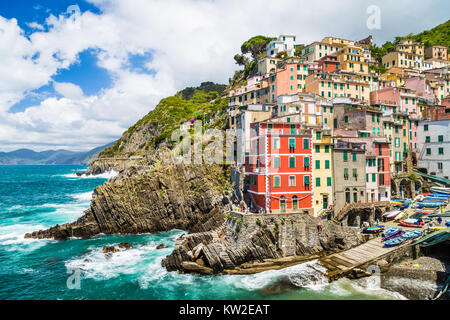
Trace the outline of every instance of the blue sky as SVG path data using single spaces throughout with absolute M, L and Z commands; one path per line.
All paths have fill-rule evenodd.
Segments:
M 0 1 L 0 112 L 0 151 L 9 151 L 25 147 L 37 150 L 64 148 L 77 151 L 90 149 L 118 139 L 125 130 L 155 107 L 160 100 L 188 86 L 196 86 L 205 80 L 226 83 L 236 68 L 233 58 L 244 41 L 257 34 L 276 36 L 281 33 L 295 33 L 299 42 L 307 44 L 329 36 L 358 40 L 372 34 L 376 43 L 380 44 L 397 36 L 420 32 L 444 22 L 449 19 L 450 5 L 448 0 L 421 1 L 361 0 L 317 0 L 313 2 L 304 0 L 260 0 L 256 1 L 228 0 L 172 0 L 168 1 L 150 0 L 18 0 L 14 1 Z M 366 25 L 368 5 L 377 4 L 381 11 L 381 30 L 369 30 Z M 67 9 L 74 5 L 80 7 L 80 14 L 71 15 Z

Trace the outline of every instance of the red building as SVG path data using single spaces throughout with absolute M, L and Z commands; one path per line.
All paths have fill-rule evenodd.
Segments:
M 271 209 L 273 213 L 298 212 L 311 213 L 312 209 L 312 146 L 311 130 L 301 130 L 300 125 L 284 122 L 273 122 L 269 120 L 251 124 L 250 143 L 250 153 L 246 159 L 246 173 L 249 185 L 249 191 L 256 206 L 264 209 L 269 213 Z
M 390 166 L 390 143 L 382 140 L 377 140 L 375 139 L 374 143 L 375 151 L 377 162 L 377 171 L 378 193 L 378 201 L 390 201 L 391 189 Z
M 339 70 L 339 61 L 337 61 L 337 57 L 335 56 L 324 56 L 318 61 L 319 67 L 320 67 L 322 72 L 333 72 Z

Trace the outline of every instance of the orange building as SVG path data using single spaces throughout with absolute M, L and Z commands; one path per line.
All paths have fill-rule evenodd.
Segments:
M 292 213 L 301 212 L 312 214 L 313 195 L 312 166 L 312 138 L 310 130 L 302 130 L 299 123 L 275 122 L 268 120 L 251 124 L 250 152 L 246 159 L 246 173 L 249 185 L 249 192 L 257 209 L 262 208 L 268 213 Z

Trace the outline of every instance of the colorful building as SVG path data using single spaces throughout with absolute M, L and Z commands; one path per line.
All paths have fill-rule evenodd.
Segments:
M 257 208 L 262 208 L 269 212 L 278 213 L 301 212 L 312 214 L 313 203 L 312 158 L 312 138 L 310 130 L 302 130 L 299 123 L 288 123 L 281 119 L 265 121 L 251 124 L 251 150 L 246 160 L 246 173 L 249 183 L 249 192 Z

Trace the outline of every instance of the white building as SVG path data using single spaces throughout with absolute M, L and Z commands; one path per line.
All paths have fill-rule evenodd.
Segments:
M 275 57 L 279 52 L 286 51 L 287 55 L 291 57 L 295 55 L 295 46 L 296 36 L 291 34 L 281 34 L 278 38 L 277 40 L 271 41 L 268 45 L 266 49 L 267 55 L 269 57 Z
M 449 179 L 450 175 L 450 120 L 444 120 L 440 121 L 420 121 L 417 132 L 417 146 L 420 153 L 418 160 L 418 168 L 423 170 L 428 174 L 444 178 Z

